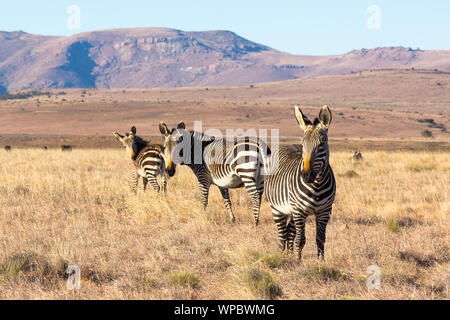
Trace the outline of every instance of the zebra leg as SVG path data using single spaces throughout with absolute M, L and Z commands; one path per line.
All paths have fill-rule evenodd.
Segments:
M 229 190 L 226 188 L 219 187 L 219 189 L 222 195 L 224 203 L 225 206 L 232 222 L 235 222 L 235 217 L 232 211 L 232 207 L 229 194 Z
M 305 223 L 307 215 L 302 212 L 296 212 L 298 213 L 294 213 L 292 217 L 294 221 L 295 225 L 296 235 L 295 239 L 295 243 L 297 247 L 298 253 L 298 258 L 299 262 L 301 260 L 302 250 L 306 242 L 305 229 Z
M 154 190 L 159 193 L 160 189 L 160 187 L 157 181 L 157 177 L 153 175 L 151 175 L 147 173 L 147 178 Z
M 262 199 L 264 190 L 264 179 L 258 179 L 257 185 L 257 189 L 259 194 L 259 201 L 260 205 L 262 203 Z
M 162 177 L 162 183 L 163 193 L 166 194 L 167 190 L 168 175 L 165 172 L 164 175 Z
M 293 218 L 291 215 L 289 222 L 287 226 L 288 232 L 287 238 L 287 242 L 288 252 L 291 253 L 292 253 L 294 248 L 294 244 L 296 233 L 295 223 Z
M 324 212 L 326 213 L 319 214 L 315 216 L 316 224 L 316 242 L 318 251 L 317 255 L 319 259 L 320 257 L 323 261 L 324 259 L 324 246 L 326 238 L 326 227 L 330 217 L 330 212 Z
M 278 243 L 279 249 L 283 252 L 284 250 L 285 252 L 288 233 L 287 222 L 287 218 L 288 216 L 284 214 L 273 208 L 272 207 L 272 212 L 274 221 L 276 224 L 278 231 Z
M 198 179 L 198 183 L 200 192 L 200 199 L 203 205 L 205 212 L 208 205 L 208 200 L 210 184 L 208 183 L 203 182 L 199 180 Z
M 148 179 L 145 177 L 143 177 L 143 190 L 145 193 L 148 182 Z
M 257 226 L 259 225 L 259 214 L 262 195 L 258 189 L 256 184 L 254 180 L 248 180 L 244 178 L 243 177 L 244 184 L 249 195 L 251 199 L 252 203 L 254 218 L 254 225 Z
M 138 179 L 138 174 L 136 170 L 132 170 L 131 172 L 130 181 L 131 189 L 133 193 L 137 193 Z

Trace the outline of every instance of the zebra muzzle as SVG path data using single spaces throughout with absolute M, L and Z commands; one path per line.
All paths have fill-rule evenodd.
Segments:
M 172 159 L 168 159 L 167 162 L 167 169 L 171 169 L 170 170 L 173 168 L 173 164 Z
M 316 178 L 316 174 L 311 170 L 306 170 L 308 171 L 303 171 L 302 174 L 303 179 L 308 183 L 310 183 L 314 182 L 315 178 Z

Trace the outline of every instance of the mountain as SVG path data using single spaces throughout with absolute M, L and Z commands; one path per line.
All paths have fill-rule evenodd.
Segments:
M 89 32 L 66 37 L 32 35 L 21 31 L 9 32 L 0 32 L 0 93 L 8 91 L 13 92 L 23 89 L 38 88 L 140 88 L 165 87 L 242 85 L 255 83 L 276 81 L 321 75 L 349 73 L 367 69 L 390 68 L 450 68 L 450 51 L 426 51 L 397 47 L 355 50 L 343 55 L 329 56 L 310 56 L 294 55 L 278 51 L 269 47 L 249 41 L 229 31 L 188 32 L 164 28 L 138 28 L 136 29 L 117 29 Z

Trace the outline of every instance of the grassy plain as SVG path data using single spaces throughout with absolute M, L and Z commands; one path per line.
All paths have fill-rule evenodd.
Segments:
M 128 175 L 131 164 L 124 150 L 75 150 L 71 152 L 31 149 L 14 149 L 10 152 L 0 151 L 0 298 L 27 299 L 216 299 L 278 298 L 285 299 L 448 299 L 450 256 L 449 210 L 450 154 L 446 152 L 365 152 L 362 163 L 352 164 L 349 152 L 332 152 L 331 163 L 337 179 L 337 198 L 327 231 L 325 262 L 316 260 L 314 220 L 309 219 L 306 227 L 307 243 L 304 249 L 302 263 L 298 264 L 295 257 L 278 253 L 277 234 L 268 204 L 264 201 L 261 213 L 261 226 L 253 228 L 248 196 L 243 189 L 233 190 L 231 196 L 238 222 L 230 223 L 217 188 L 212 186 L 207 213 L 202 210 L 194 175 L 187 168 L 179 167 L 176 175 L 170 180 L 166 198 L 150 190 L 131 193 L 128 183 Z M 81 290 L 66 290 L 67 265 L 78 265 L 81 270 Z M 372 265 L 379 265 L 381 273 L 381 289 L 368 290 L 366 283 L 368 277 L 367 268 Z

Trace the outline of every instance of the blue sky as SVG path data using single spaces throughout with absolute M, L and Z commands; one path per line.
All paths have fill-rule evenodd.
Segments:
M 167 27 L 189 31 L 218 30 L 230 30 L 250 40 L 264 44 L 279 50 L 297 54 L 323 55 L 332 54 L 341 54 L 354 49 L 401 45 L 407 47 L 426 49 L 450 49 L 450 0 L 393 0 L 389 1 L 381 0 L 306 1 L 302 0 L 229 0 L 225 1 L 209 0 L 171 0 L 167 1 L 141 0 L 112 1 L 102 0 L 49 0 L 31 1 L 17 0 L 11 1 L 3 0 L 0 6 L 0 30 L 6 31 L 21 30 L 30 33 L 52 35 L 70 35 L 80 32 L 112 28 L 145 27 Z M 76 30 L 68 29 L 67 22 L 69 15 L 66 11 L 69 5 L 77 5 L 80 9 L 81 28 Z M 379 19 L 366 9 L 375 4 L 379 10 Z M 373 21 L 378 21 L 379 29 L 373 28 Z M 372 22 L 370 29 L 367 24 L 368 20 Z

